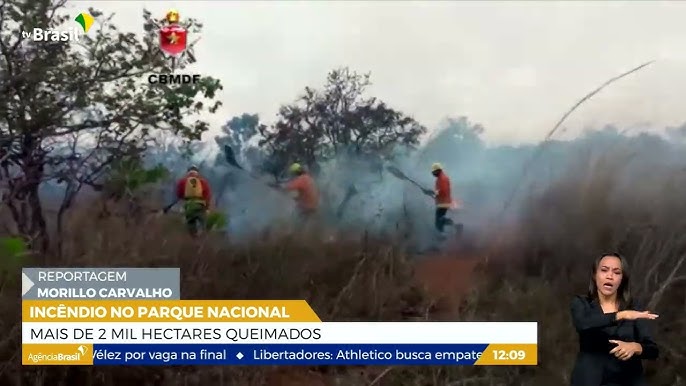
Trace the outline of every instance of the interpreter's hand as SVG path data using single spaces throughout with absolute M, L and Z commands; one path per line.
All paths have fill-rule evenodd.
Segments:
M 626 342 L 618 340 L 609 340 L 610 343 L 616 344 L 618 345 L 609 352 L 617 358 L 621 360 L 625 361 L 629 359 L 636 354 L 642 351 L 642 348 L 640 344 L 633 342 Z
M 435 197 L 435 192 L 432 190 L 427 189 L 423 189 L 424 194 L 428 195 L 432 197 Z
M 660 316 L 649 311 L 624 310 L 617 313 L 617 319 L 624 320 L 648 319 L 655 319 Z

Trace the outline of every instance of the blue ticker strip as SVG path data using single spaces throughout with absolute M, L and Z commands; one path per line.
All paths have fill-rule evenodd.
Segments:
M 93 365 L 259 365 L 342 365 L 474 365 L 489 344 L 93 344 Z

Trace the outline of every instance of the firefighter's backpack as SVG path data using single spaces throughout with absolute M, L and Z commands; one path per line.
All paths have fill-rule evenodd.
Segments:
M 203 188 L 201 182 L 199 178 L 194 176 L 190 176 L 186 180 L 184 195 L 184 199 L 199 199 L 203 198 Z

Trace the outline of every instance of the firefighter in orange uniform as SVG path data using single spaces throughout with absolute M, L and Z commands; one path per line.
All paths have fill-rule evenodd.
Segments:
M 296 177 L 286 184 L 285 190 L 298 193 L 295 199 L 301 219 L 305 220 L 310 218 L 317 212 L 319 204 L 319 193 L 313 178 L 305 170 L 299 163 L 293 163 L 289 169 L 290 173 Z
M 432 175 L 436 177 L 435 187 L 435 191 L 432 192 L 435 199 L 436 208 L 435 213 L 435 226 L 442 236 L 446 225 L 455 226 L 458 233 L 462 231 L 462 224 L 455 224 L 452 219 L 446 217 L 448 210 L 457 208 L 457 204 L 453 199 L 451 193 L 451 185 L 450 180 L 440 163 L 434 163 L 431 168 Z
M 188 230 L 191 235 L 196 236 L 199 230 L 204 230 L 211 201 L 211 192 L 209 182 L 200 175 L 197 166 L 191 166 L 188 170 L 186 176 L 177 182 L 176 191 L 177 199 L 184 201 L 184 211 L 186 223 Z

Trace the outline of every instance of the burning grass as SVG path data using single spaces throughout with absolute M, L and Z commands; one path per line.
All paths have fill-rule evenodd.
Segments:
M 94 220 L 82 213 L 71 217 L 62 260 L 46 259 L 48 265 L 60 266 L 181 266 L 183 296 L 190 299 L 307 299 L 323 320 L 397 320 L 442 319 L 494 321 L 539 321 L 540 329 L 539 367 L 328 368 L 242 367 L 92 368 L 20 367 L 19 283 L 3 283 L 0 299 L 0 335 L 5 337 L 0 344 L 0 384 L 7 385 L 233 385 L 556 385 L 567 384 L 576 349 L 576 337 L 569 319 L 568 306 L 571 295 L 585 290 L 590 260 L 603 251 L 618 250 L 628 257 L 633 266 L 634 293 L 659 315 L 656 334 L 662 357 L 647 369 L 650 385 L 685 385 L 686 351 L 677 342 L 686 342 L 686 243 L 684 236 L 686 176 L 660 170 L 631 185 L 621 180 L 623 164 L 596 160 L 584 174 L 575 170 L 541 195 L 531 198 L 518 222 L 503 229 L 494 226 L 479 244 L 488 246 L 468 256 L 452 254 L 438 258 L 409 256 L 396 245 L 364 236 L 337 242 L 322 242 L 328 238 L 314 232 L 308 236 L 268 235 L 250 242 L 235 243 L 215 236 L 197 242 L 186 237 L 171 218 L 154 218 L 134 226 L 115 218 Z M 487 255 L 488 261 L 475 264 Z

